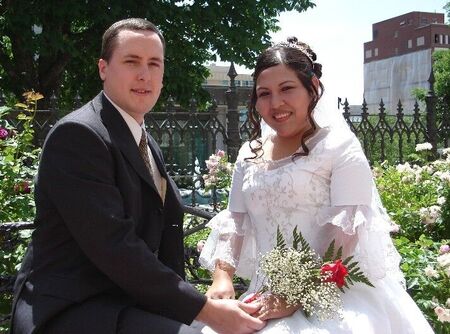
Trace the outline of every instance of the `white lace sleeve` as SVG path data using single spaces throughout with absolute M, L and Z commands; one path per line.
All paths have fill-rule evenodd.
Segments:
M 322 208 L 317 216 L 317 224 L 321 226 L 328 224 L 321 245 L 326 248 L 331 240 L 335 238 L 337 246 L 343 245 L 344 256 L 353 255 L 358 262 L 360 267 L 369 277 L 373 281 L 389 276 L 400 282 L 404 283 L 404 278 L 399 268 L 400 256 L 393 245 L 390 234 L 397 226 L 393 223 L 382 205 L 379 195 L 372 177 L 372 173 L 359 143 L 353 134 L 350 143 L 334 162 L 331 173 L 330 188 L 330 206 Z
M 210 271 L 214 271 L 217 259 L 226 262 L 236 269 L 236 274 L 241 277 L 250 279 L 254 271 L 255 266 L 254 262 L 256 258 L 256 248 L 254 242 L 253 229 L 251 229 L 248 215 L 245 213 L 238 213 L 225 210 L 219 213 L 206 225 L 211 228 L 210 234 L 204 246 L 199 259 L 201 265 Z
M 214 271 L 217 260 L 225 261 L 236 269 L 236 275 L 245 278 L 251 278 L 255 271 L 256 265 L 255 263 L 257 255 L 255 240 L 254 230 L 251 226 L 250 220 L 245 205 L 242 193 L 243 175 L 243 155 L 248 149 L 248 142 L 242 147 L 237 159 L 233 173 L 232 184 L 230 193 L 228 209 L 221 211 L 206 225 L 212 229 L 204 246 L 199 259 L 201 265 L 210 271 Z
M 334 238 L 337 247 L 343 246 L 343 256 L 346 257 L 352 255 L 359 265 L 362 270 L 369 278 L 372 282 L 389 276 L 404 285 L 404 277 L 399 267 L 400 257 L 393 244 L 389 233 L 397 227 L 393 224 L 381 205 L 375 202 L 371 205 L 337 206 L 322 209 L 317 218 L 317 223 L 321 226 L 328 225 L 325 230 L 329 233 L 323 233 L 323 240 L 319 243 L 323 247 L 318 251 L 323 253 L 329 244 Z

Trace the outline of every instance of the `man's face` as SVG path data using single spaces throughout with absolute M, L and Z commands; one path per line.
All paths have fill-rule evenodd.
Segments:
M 161 91 L 164 69 L 164 54 L 162 42 L 156 33 L 151 31 L 143 31 L 121 30 L 118 35 L 115 46 L 109 61 L 102 59 L 98 61 L 99 74 L 103 82 L 104 91 L 110 99 L 135 119 L 141 125 L 145 114 L 151 110 L 157 101 Z

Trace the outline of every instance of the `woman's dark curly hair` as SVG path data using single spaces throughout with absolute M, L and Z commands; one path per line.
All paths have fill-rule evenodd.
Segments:
M 286 42 L 282 42 L 268 48 L 258 57 L 253 75 L 253 88 L 249 108 L 249 118 L 254 128 L 251 134 L 250 142 L 256 140 L 257 146 L 250 145 L 251 151 L 255 154 L 254 158 L 262 156 L 261 128 L 260 123 L 261 118 L 256 109 L 257 96 L 256 91 L 256 82 L 261 72 L 268 68 L 282 64 L 294 71 L 300 81 L 306 89 L 311 97 L 311 101 L 308 107 L 307 117 L 312 127 L 302 135 L 301 144 L 303 152 L 296 153 L 293 157 L 300 156 L 305 156 L 309 154 L 309 150 L 305 142 L 315 131 L 317 127 L 312 117 L 312 113 L 323 93 L 324 88 L 321 82 L 319 81 L 319 89 L 314 85 L 312 79 L 315 75 L 319 79 L 322 75 L 322 65 L 316 62 L 316 55 L 312 49 L 305 43 L 298 41 L 296 37 L 289 37 Z

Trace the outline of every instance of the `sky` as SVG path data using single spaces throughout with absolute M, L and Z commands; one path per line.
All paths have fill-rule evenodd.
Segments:
M 450 0 L 312 0 L 317 6 L 302 13 L 288 12 L 281 14 L 278 19 L 281 30 L 271 35 L 274 42 L 283 41 L 286 37 L 294 35 L 300 40 L 309 44 L 316 53 L 318 57 L 317 61 L 323 65 L 323 74 L 322 81 L 325 87 L 325 92 L 322 103 L 337 109 L 337 97 L 347 98 L 350 104 L 361 104 L 363 96 L 363 43 L 372 40 L 372 24 L 413 11 L 445 13 L 443 7 Z M 250 73 L 251 71 L 241 67 L 237 67 L 237 73 Z M 448 24 L 448 19 L 446 15 L 445 19 Z

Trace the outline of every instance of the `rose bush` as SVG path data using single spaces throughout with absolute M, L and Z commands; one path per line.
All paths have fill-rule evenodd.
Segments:
M 432 146 L 428 143 L 416 145 L 416 153 L 409 155 L 410 161 L 396 166 L 384 164 L 374 167 L 373 171 L 382 201 L 390 216 L 399 227 L 398 232 L 393 235 L 396 247 L 402 257 L 401 268 L 405 276 L 407 290 L 430 322 L 437 333 L 450 333 L 450 328 L 447 315 L 450 310 L 450 285 L 449 280 L 450 268 L 444 260 L 450 257 L 446 255 L 450 248 L 448 241 L 450 237 L 450 149 L 443 149 L 441 158 L 432 162 L 428 162 Z
M 20 121 L 20 126 L 16 127 L 11 123 L 9 115 L 12 109 L 8 107 L 0 107 L 0 181 L 0 223 L 19 221 L 29 221 L 33 219 L 35 213 L 33 195 L 33 179 L 36 174 L 40 149 L 33 144 L 34 133 L 33 124 L 37 101 L 43 97 L 39 93 L 29 92 L 24 94 L 25 103 L 15 105 L 20 111 L 15 119 Z M 25 251 L 29 230 L 11 235 L 0 235 L 0 270 L 3 275 L 15 275 Z M 2 317 L 11 311 L 11 296 L 3 293 L 0 297 L 0 313 Z M 6 332 L 6 327 L 0 327 L 0 332 Z

